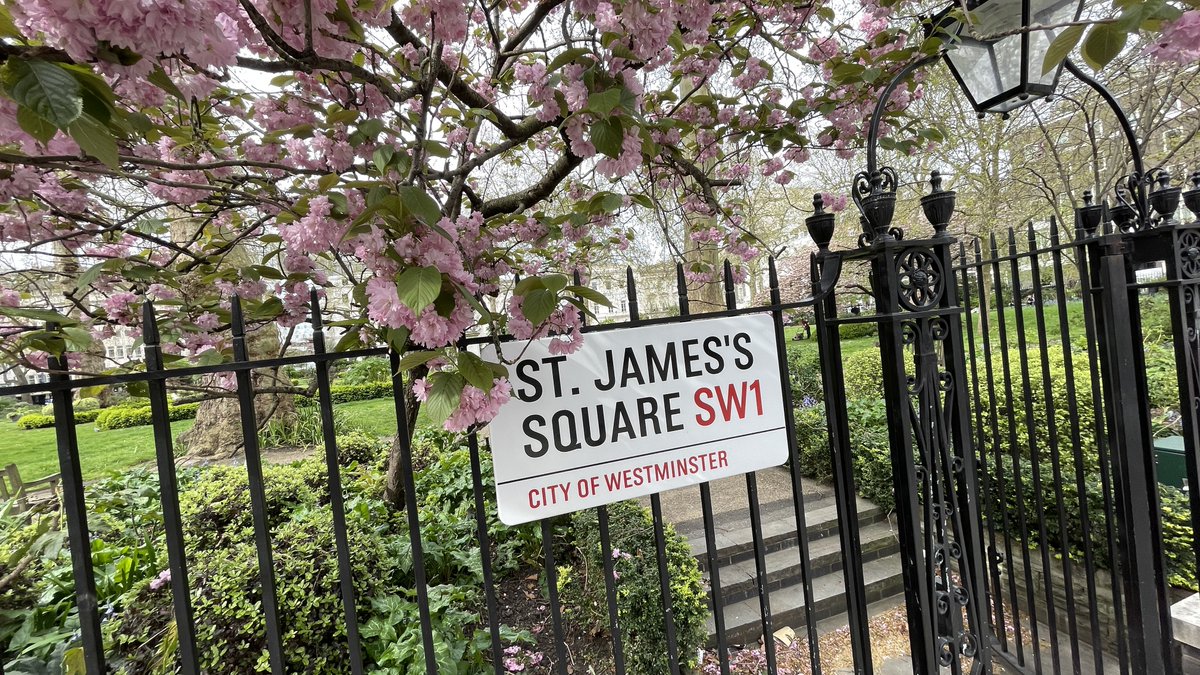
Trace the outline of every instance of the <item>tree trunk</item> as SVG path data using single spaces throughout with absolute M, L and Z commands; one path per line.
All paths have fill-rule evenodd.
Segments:
M 205 459 L 229 458 L 244 450 L 239 403 L 237 397 L 220 397 L 203 401 L 199 406 L 193 427 L 178 438 L 179 442 L 186 451 L 188 458 Z M 253 404 L 257 428 L 261 430 L 269 419 L 294 421 L 296 415 L 293 396 L 289 394 L 267 393 L 255 395 Z M 278 330 L 273 322 L 247 331 L 246 338 L 247 353 L 251 360 L 273 358 L 280 356 L 281 342 Z M 291 380 L 277 368 L 251 371 L 251 379 L 254 389 L 291 387 Z M 185 242 L 192 239 L 199 224 L 185 218 L 178 218 L 171 226 L 172 239 L 178 242 Z M 240 244 L 230 250 L 225 259 L 226 264 L 240 266 L 253 264 L 256 258 Z M 217 388 L 221 376 L 212 376 L 205 381 L 206 386 Z
M 244 449 L 239 402 L 236 397 L 221 397 L 201 402 L 193 427 L 178 438 L 179 442 L 185 450 L 189 459 L 219 459 L 235 456 Z M 271 419 L 294 421 L 296 416 L 294 397 L 288 394 L 264 393 L 255 396 L 253 406 L 259 430 Z M 277 328 L 271 323 L 248 332 L 246 337 L 248 354 L 251 359 L 272 358 L 278 355 L 280 344 Z M 292 386 L 288 377 L 277 369 L 259 369 L 251 372 L 251 381 L 256 391 L 266 388 L 278 388 Z M 206 384 L 216 387 L 218 376 L 213 376 Z
M 408 445 L 410 461 L 412 457 L 412 442 L 415 432 L 420 405 L 413 392 L 411 384 L 414 379 L 425 376 L 429 370 L 422 366 L 413 370 L 412 374 L 403 385 L 404 410 L 406 423 L 404 429 L 398 431 L 407 431 L 407 434 L 398 433 L 393 442 L 387 461 L 384 494 L 385 501 L 394 509 L 399 510 L 405 508 L 405 473 L 412 471 L 411 461 L 408 467 L 404 467 L 403 456 L 404 443 Z

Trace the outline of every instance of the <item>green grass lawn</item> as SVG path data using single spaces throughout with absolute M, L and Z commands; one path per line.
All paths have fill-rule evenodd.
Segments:
M 87 480 L 111 472 L 154 460 L 155 452 L 151 426 L 105 431 L 95 431 L 91 422 L 76 426 L 83 476 Z M 11 422 L 0 422 L 0 468 L 11 463 L 16 464 L 23 478 L 31 480 L 59 472 L 55 428 L 20 430 Z M 373 435 L 384 436 L 395 435 L 396 421 L 392 398 L 384 398 L 340 404 L 335 407 L 346 414 L 351 425 Z M 172 423 L 173 436 L 177 436 L 192 427 L 192 419 Z M 430 425 L 423 413 L 418 418 L 418 427 Z
M 153 460 L 155 453 L 152 428 L 148 426 L 106 431 L 96 431 L 90 422 L 76 427 L 82 473 L 85 479 L 94 478 L 108 472 Z M 14 423 L 4 422 L 0 424 L 0 466 L 16 464 L 23 479 L 36 479 L 59 472 L 55 428 L 20 430 Z M 182 420 L 172 424 L 173 435 L 177 435 L 191 428 L 193 420 Z

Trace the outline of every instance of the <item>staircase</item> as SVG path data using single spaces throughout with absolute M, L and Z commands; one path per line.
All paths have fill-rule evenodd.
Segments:
M 763 637 L 753 541 L 744 476 L 712 482 L 715 538 L 717 542 L 717 562 L 722 592 L 727 643 L 732 645 L 757 643 Z M 786 470 L 780 468 L 758 472 L 759 496 L 767 574 L 766 585 L 770 600 L 774 631 L 789 625 L 799 634 L 806 623 L 799 543 L 790 479 Z M 805 482 L 805 512 L 813 580 L 813 621 L 823 621 L 846 612 L 846 597 L 839 532 L 840 528 L 831 486 Z M 882 508 L 859 498 L 857 505 L 863 569 L 868 603 L 873 604 L 904 593 L 899 548 L 893 528 Z M 687 488 L 662 494 L 665 521 L 673 523 L 677 532 L 686 537 L 707 581 L 711 583 L 698 488 Z M 715 622 L 711 616 L 708 621 L 709 643 L 715 645 Z

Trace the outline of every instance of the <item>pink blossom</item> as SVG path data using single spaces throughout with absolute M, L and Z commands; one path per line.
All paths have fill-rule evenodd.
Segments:
M 1158 59 L 1185 64 L 1200 59 L 1200 10 L 1194 9 L 1185 12 L 1174 21 L 1165 25 L 1157 42 L 1148 48 L 1148 52 Z

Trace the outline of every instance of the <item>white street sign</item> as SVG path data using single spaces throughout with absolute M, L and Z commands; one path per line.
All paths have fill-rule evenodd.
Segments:
M 548 340 L 507 343 L 502 347 L 510 368 L 513 396 L 491 423 L 490 433 L 500 520 L 513 525 L 782 464 L 787 459 L 788 444 L 773 320 L 768 314 L 757 314 L 588 333 L 580 350 L 568 356 L 550 354 Z M 495 348 L 486 348 L 484 358 L 495 359 Z

